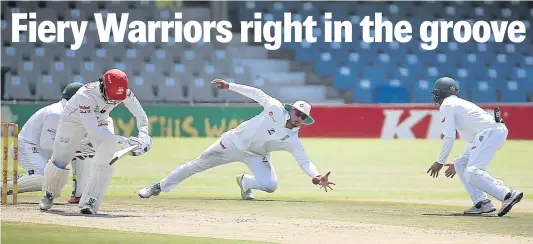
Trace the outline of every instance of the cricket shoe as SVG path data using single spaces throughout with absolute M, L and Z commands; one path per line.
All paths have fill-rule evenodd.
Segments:
M 139 192 L 139 197 L 144 198 L 148 198 L 152 196 L 157 196 L 160 194 L 161 190 L 160 184 L 158 183 L 151 185 L 141 189 Z
M 489 199 L 488 199 L 481 201 L 476 204 L 471 208 L 465 211 L 464 210 L 464 214 L 471 215 L 487 213 L 490 213 L 496 211 L 496 209 L 492 203 Z
M 80 197 L 71 196 L 69 200 L 67 202 L 70 204 L 78 204 L 80 200 Z
M 501 217 L 508 213 L 512 208 L 513 206 L 519 202 L 523 197 L 523 192 L 521 192 L 517 190 L 511 190 L 506 196 L 498 213 L 498 216 Z
M 51 207 L 52 209 L 54 199 L 51 193 L 50 192 L 46 192 L 45 194 L 40 200 L 39 206 L 41 210 L 49 210 Z
M 83 214 L 97 214 L 97 210 L 95 209 L 93 205 L 96 201 L 97 200 L 91 197 L 81 208 L 80 211 Z
M 237 183 L 239 186 L 241 190 L 241 196 L 243 200 L 254 200 L 254 195 L 253 197 L 251 189 L 247 189 L 245 192 L 244 189 L 242 185 L 242 182 L 245 174 L 243 173 L 244 174 L 237 175 L 236 178 Z

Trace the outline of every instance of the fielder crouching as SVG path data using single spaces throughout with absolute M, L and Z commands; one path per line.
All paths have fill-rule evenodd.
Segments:
M 18 179 L 18 193 L 33 192 L 42 191 L 43 176 L 46 163 L 50 158 L 52 154 L 52 149 L 61 113 L 62 113 L 66 104 L 71 98 L 84 84 L 75 82 L 67 85 L 62 92 L 61 100 L 57 102 L 44 107 L 40 109 L 31 116 L 23 126 L 18 136 L 19 140 L 19 162 L 21 167 L 29 173 L 20 175 Z M 12 194 L 13 184 L 13 180 L 8 180 L 8 194 Z M 13 144 L 10 148 L 10 153 L 13 154 Z
M 289 151 L 299 164 L 301 168 L 309 177 L 313 178 L 312 183 L 321 185 L 326 191 L 333 183 L 328 180 L 329 172 L 324 175 L 320 174 L 304 150 L 303 146 L 298 137 L 299 128 L 303 124 L 310 124 L 314 122 L 310 115 L 311 106 L 303 101 L 297 101 L 293 105 L 283 104 L 278 100 L 268 95 L 259 89 L 243 85 L 228 82 L 218 79 L 211 81 L 219 89 L 228 89 L 248 97 L 258 102 L 264 109 L 261 113 L 249 120 L 242 123 L 235 128 L 225 133 L 216 141 L 200 156 L 178 167 L 159 182 L 141 189 L 138 195 L 142 198 L 147 198 L 159 195 L 161 191 L 167 192 L 184 180 L 195 174 L 211 168 L 235 161 L 243 161 L 254 174 L 239 174 L 236 179 L 243 200 L 253 200 L 252 189 L 255 189 L 271 193 L 276 190 L 278 181 L 276 173 L 271 161 L 270 152 L 275 151 Z
M 68 101 L 61 116 L 53 147 L 53 153 L 44 170 L 44 178 L 42 190 L 44 194 L 40 201 L 39 206 L 41 210 L 49 210 L 53 205 L 54 199 L 61 195 L 61 191 L 68 181 L 69 171 L 67 166 L 76 155 L 76 151 L 80 148 L 83 137 L 87 134 L 90 142 L 94 146 L 95 152 L 91 165 L 88 178 L 78 206 L 82 214 L 97 214 L 104 195 L 112 177 L 113 166 L 109 164 L 120 143 L 125 148 L 136 144 L 137 148 L 132 151 L 133 156 L 141 155 L 149 150 L 152 144 L 152 139 L 149 135 L 148 120 L 146 113 L 132 91 L 128 89 L 128 76 L 122 71 L 115 68 L 106 72 L 99 80 L 87 83 Z M 128 138 L 114 134 L 108 127 L 107 119 L 111 111 L 122 102 L 137 120 L 138 138 L 132 137 Z
M 426 171 L 436 178 L 443 165 L 449 166 L 445 173 L 447 177 L 453 177 L 456 172 L 473 202 L 473 206 L 463 213 L 468 214 L 482 214 L 497 211 L 487 194 L 491 195 L 503 203 L 497 215 L 501 217 L 508 213 L 523 197 L 523 192 L 508 187 L 500 180 L 494 178 L 486 170 L 496 153 L 504 144 L 507 138 L 508 130 L 497 110 L 493 116 L 473 103 L 458 97 L 459 91 L 456 81 L 448 77 L 442 77 L 436 81 L 432 92 L 434 101 L 439 107 L 439 112 L 441 117 L 443 140 L 442 149 L 438 160 Z M 462 139 L 466 140 L 468 144 L 462 154 L 454 160 L 454 164 L 445 164 L 456 138 L 456 131 L 460 134 Z

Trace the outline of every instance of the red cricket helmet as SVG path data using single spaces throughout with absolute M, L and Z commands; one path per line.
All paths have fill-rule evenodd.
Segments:
M 100 80 L 100 89 L 102 93 L 104 100 L 109 103 L 117 103 L 121 102 L 126 99 L 128 87 L 128 78 L 126 74 L 122 71 L 118 69 L 111 69 L 104 73 Z

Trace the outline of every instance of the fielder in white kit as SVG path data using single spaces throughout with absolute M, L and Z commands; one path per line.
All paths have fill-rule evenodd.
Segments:
M 523 193 L 517 190 L 511 189 L 504 185 L 502 181 L 494 178 L 485 170 L 496 153 L 504 144 L 508 135 L 508 131 L 498 112 L 492 115 L 476 105 L 458 97 L 459 91 L 456 81 L 448 77 L 442 77 L 436 81 L 432 94 L 434 101 L 439 107 L 442 122 L 443 144 L 439 159 L 427 171 L 433 178 L 438 177 L 438 173 L 445 163 L 452 149 L 457 130 L 461 138 L 468 142 L 466 148 L 462 154 L 454 160 L 454 164 L 445 164 L 450 167 L 445 172 L 447 177 L 452 177 L 457 173 L 473 202 L 474 206 L 463 213 L 467 214 L 476 214 L 489 213 L 497 210 L 488 198 L 487 193 L 503 202 L 497 216 L 503 216 L 509 212 L 513 206 L 522 199 Z
M 99 80 L 87 83 L 68 101 L 61 116 L 54 143 L 52 156 L 44 170 L 44 180 L 42 190 L 44 194 L 40 202 L 40 210 L 49 210 L 53 205 L 54 198 L 61 196 L 61 191 L 67 182 L 69 174 L 68 165 L 80 147 L 83 137 L 87 134 L 91 143 L 95 149 L 95 155 L 92 161 L 88 180 L 79 203 L 81 214 L 96 214 L 98 210 L 105 192 L 112 177 L 113 165 L 109 164 L 120 142 L 125 148 L 136 144 L 136 149 L 131 152 L 134 157 L 146 152 L 151 148 L 152 140 L 149 134 L 147 115 L 139 102 L 135 97 L 132 91 L 128 89 L 128 76 L 122 71 L 115 68 L 106 72 Z M 137 120 L 138 138 L 132 137 L 128 138 L 114 134 L 108 127 L 107 119 L 111 111 L 122 102 Z
M 234 83 L 229 83 L 223 80 L 216 79 L 211 82 L 219 89 L 230 89 L 254 100 L 260 104 L 264 109 L 261 113 L 231 130 L 226 132 L 200 156 L 178 167 L 159 182 L 141 189 L 138 194 L 142 198 L 159 195 L 161 191 L 168 192 L 178 184 L 192 175 L 217 166 L 236 161 L 243 161 L 254 175 L 244 174 L 237 175 L 236 180 L 241 192 L 241 197 L 245 200 L 253 200 L 252 189 L 256 189 L 270 193 L 276 190 L 278 181 L 276 173 L 271 161 L 270 152 L 283 150 L 290 152 L 299 164 L 302 170 L 311 178 L 314 184 L 318 184 L 326 190 L 335 184 L 328 181 L 329 172 L 323 176 L 318 172 L 315 166 L 306 153 L 298 137 L 298 133 L 301 124 L 310 124 L 314 122 L 310 115 L 311 106 L 303 101 L 297 101 L 293 105 L 283 104 L 276 99 L 271 97 L 259 89 Z
M 43 179 L 44 170 L 46 163 L 51 158 L 53 144 L 60 116 L 67 102 L 84 84 L 75 82 L 67 85 L 62 92 L 61 100 L 55 103 L 46 106 L 40 109 L 29 118 L 23 126 L 18 136 L 19 140 L 19 162 L 22 168 L 26 169 L 27 173 L 20 175 L 18 181 L 19 186 L 18 193 L 32 192 L 41 191 Z M 11 178 L 8 182 L 8 194 L 12 194 L 13 183 Z M 10 153 L 13 153 L 13 144 L 10 148 Z

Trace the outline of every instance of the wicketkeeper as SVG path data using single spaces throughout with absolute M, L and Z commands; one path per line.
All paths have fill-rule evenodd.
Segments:
M 75 82 L 67 85 L 62 92 L 61 100 L 57 102 L 44 107 L 33 114 L 23 126 L 18 136 L 19 142 L 18 147 L 18 159 L 21 167 L 27 171 L 27 174 L 20 175 L 18 179 L 18 193 L 42 191 L 43 176 L 46 163 L 51 158 L 53 144 L 59 122 L 60 116 L 67 102 L 84 84 Z M 12 194 L 13 183 L 12 179 L 8 181 L 8 194 Z M 13 145 L 10 146 L 10 154 L 13 154 Z

